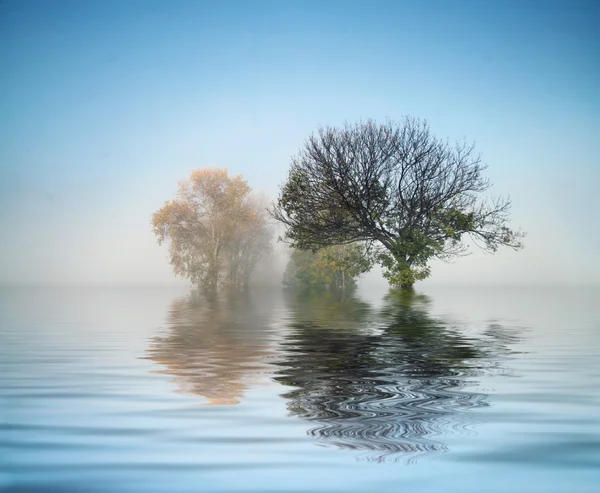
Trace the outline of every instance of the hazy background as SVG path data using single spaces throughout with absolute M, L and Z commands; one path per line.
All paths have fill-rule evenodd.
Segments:
M 501 251 L 494 257 L 476 253 L 449 265 L 435 265 L 429 283 L 596 283 L 600 281 L 599 185 L 600 87 L 600 2 L 594 0 L 536 1 L 250 2 L 52 1 L 2 0 L 0 12 L 0 283 L 176 283 L 163 248 L 158 246 L 150 230 L 150 215 L 174 195 L 178 182 L 196 168 L 219 166 L 244 175 L 252 187 L 274 196 L 286 175 L 290 158 L 317 126 L 369 118 L 397 118 L 405 114 L 428 119 L 437 136 L 473 140 L 488 164 L 494 192 L 513 198 L 513 224 L 528 232 L 524 252 Z

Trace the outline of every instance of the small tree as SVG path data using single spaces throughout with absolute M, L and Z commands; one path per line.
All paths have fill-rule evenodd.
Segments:
M 354 286 L 358 277 L 369 270 L 372 265 L 372 260 L 363 245 L 355 244 L 337 245 L 323 248 L 316 252 L 306 251 L 296 249 L 292 251 L 284 277 L 283 283 L 288 286 L 321 287 L 337 288 L 341 289 Z
M 247 284 L 257 261 L 270 251 L 272 235 L 264 208 L 252 195 L 248 185 L 241 175 L 230 177 L 225 169 L 200 169 L 192 172 L 190 179 L 180 182 L 176 200 L 166 202 L 152 217 L 153 230 L 160 244 L 166 241 L 170 242 L 169 248 L 170 258 L 175 274 L 189 279 L 193 284 L 207 288 L 214 288 L 220 285 L 239 286 Z
M 466 253 L 465 237 L 469 237 L 485 251 L 494 252 L 502 245 L 519 250 L 523 234 L 507 228 L 511 200 L 499 198 L 485 200 L 480 197 L 491 185 L 482 175 L 485 168 L 472 146 L 460 143 L 451 145 L 432 136 L 426 122 L 406 117 L 398 124 L 390 122 L 381 125 L 371 121 L 341 128 L 325 127 L 310 137 L 292 162 L 288 177 L 271 212 L 273 216 L 287 226 L 286 238 L 295 248 L 317 250 L 327 246 L 364 241 L 378 249 L 377 257 L 390 284 L 410 288 L 414 282 L 429 276 L 428 261 L 433 258 L 449 259 Z

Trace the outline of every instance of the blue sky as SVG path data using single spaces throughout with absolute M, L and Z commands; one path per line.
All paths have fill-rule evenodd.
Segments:
M 437 136 L 473 140 L 489 166 L 488 174 L 496 186 L 492 192 L 513 197 L 514 224 L 529 232 L 524 252 L 503 252 L 494 257 L 477 254 L 450 265 L 436 265 L 431 282 L 600 282 L 600 234 L 598 230 L 600 162 L 596 152 L 600 134 L 600 1 L 509 1 L 281 2 L 0 1 L 0 226 L 4 234 L 0 249 L 0 282 L 47 282 L 156 283 L 173 281 L 164 251 L 156 245 L 149 228 L 149 215 L 174 194 L 176 183 L 196 167 L 219 166 L 244 175 L 253 187 L 274 195 L 284 179 L 291 156 L 316 127 L 367 118 L 397 118 L 406 114 L 427 119 Z

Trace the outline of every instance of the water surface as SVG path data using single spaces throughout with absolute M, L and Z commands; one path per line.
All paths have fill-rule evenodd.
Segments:
M 84 492 L 208 491 L 212 492 L 319 491 L 327 492 L 418 491 L 503 491 L 596 492 L 600 478 L 600 289 L 588 288 L 428 288 L 409 295 L 365 290 L 339 295 L 324 293 L 292 293 L 274 289 L 207 297 L 181 289 L 151 288 L 3 288 L 0 292 L 0 487 L 3 491 Z

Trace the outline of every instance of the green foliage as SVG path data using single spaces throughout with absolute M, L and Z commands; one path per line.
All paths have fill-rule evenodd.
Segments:
M 357 277 L 371 269 L 373 261 L 363 245 L 356 244 L 336 245 L 324 248 L 314 252 L 307 250 L 293 249 L 283 280 L 284 285 L 301 287 L 334 288 L 347 288 L 355 285 Z
M 388 282 L 393 287 L 409 288 L 413 286 L 415 282 L 427 278 L 430 274 L 430 268 L 425 264 L 419 265 L 411 264 L 408 262 L 396 259 L 388 253 L 382 253 L 379 257 L 380 262 L 383 269 L 383 276 Z
M 427 264 L 428 260 L 440 252 L 442 245 L 438 242 L 434 241 L 420 230 L 414 229 L 400 234 L 397 240 L 390 244 L 390 248 L 381 252 L 378 256 L 379 263 L 383 269 L 383 276 L 392 287 L 408 288 L 413 286 L 415 282 L 427 278 L 431 271 Z
M 319 251 L 327 246 L 357 243 L 367 244 L 380 253 L 374 257 L 382 264 L 385 276 L 392 286 L 408 287 L 429 275 L 428 261 L 435 258 L 446 260 L 465 254 L 468 248 L 464 241 L 467 237 L 484 251 L 493 252 L 503 246 L 518 250 L 523 246 L 520 240 L 525 234 L 507 227 L 511 204 L 508 198 L 487 198 L 482 196 L 492 185 L 482 174 L 486 167 L 472 146 L 459 142 L 453 145 L 437 138 L 430 132 L 427 123 L 407 117 L 398 124 L 391 122 L 381 124 L 371 121 L 339 128 L 326 127 L 309 137 L 297 155 L 293 158 L 287 180 L 271 212 L 273 217 L 288 227 L 284 236 L 295 249 Z

